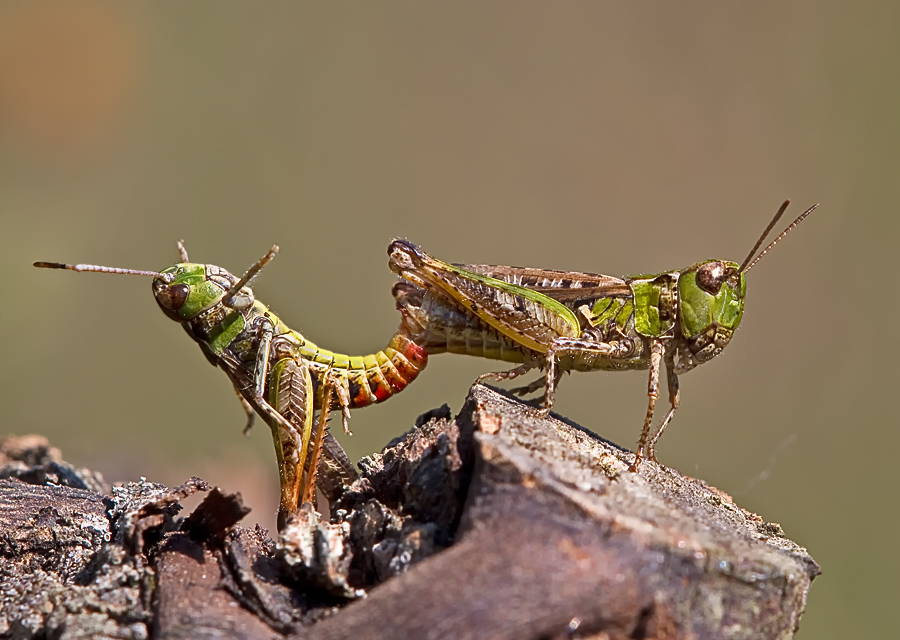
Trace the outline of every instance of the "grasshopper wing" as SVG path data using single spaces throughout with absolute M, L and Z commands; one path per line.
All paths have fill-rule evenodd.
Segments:
M 631 295 L 631 288 L 624 279 L 601 274 L 494 265 L 452 264 L 457 268 L 535 291 L 560 302 L 567 303 L 597 299 L 603 297 L 622 297 Z
M 535 290 L 458 267 L 435 259 L 411 243 L 403 240 L 394 240 L 388 250 L 391 269 L 403 278 L 424 288 L 439 292 L 447 299 L 466 308 L 500 333 L 533 350 L 544 353 L 556 337 L 579 337 L 580 325 L 573 311 L 560 302 Z

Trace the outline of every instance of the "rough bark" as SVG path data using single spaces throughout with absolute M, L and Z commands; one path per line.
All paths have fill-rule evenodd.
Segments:
M 332 507 L 332 522 L 322 522 L 311 509 L 303 509 L 275 542 L 264 531 L 235 525 L 248 511 L 238 496 L 212 491 L 188 518 L 177 519 L 180 498 L 211 489 L 196 477 L 174 490 L 145 481 L 109 488 L 96 473 L 72 468 L 41 437 L 6 438 L 0 448 L 0 638 L 532 638 L 661 639 L 684 638 L 790 638 L 796 630 L 810 583 L 820 570 L 805 550 L 785 537 L 779 526 L 738 508 L 726 494 L 675 471 L 646 462 L 639 476 L 626 471 L 630 453 L 574 424 L 540 416 L 530 407 L 485 387 L 475 385 L 455 421 L 445 407 L 420 418 L 416 427 L 379 453 L 360 461 L 362 476 Z

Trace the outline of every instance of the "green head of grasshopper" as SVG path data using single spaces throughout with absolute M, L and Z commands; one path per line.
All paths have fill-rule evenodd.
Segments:
M 815 206 L 804 212 L 762 251 L 756 256 L 757 251 L 768 234 L 787 208 L 789 203 L 785 201 L 742 264 L 719 260 L 709 260 L 697 263 L 681 272 L 677 282 L 678 315 L 680 320 L 682 337 L 690 344 L 694 365 L 704 362 L 719 354 L 730 341 L 742 318 L 746 293 L 746 274 L 759 260 L 768 251 L 815 209 Z
M 236 279 L 224 275 L 214 278 L 208 277 L 206 264 L 179 263 L 163 270 L 152 282 L 153 294 L 162 311 L 170 318 L 177 321 L 188 321 L 194 318 L 203 310 L 220 303 L 223 296 Z
M 221 305 L 239 311 L 249 308 L 254 302 L 253 291 L 236 277 L 221 267 L 184 262 L 171 266 L 160 272 L 161 277 L 155 278 L 152 284 L 154 296 L 161 309 L 168 317 L 179 322 L 190 321 L 206 310 Z
M 746 291 L 746 279 L 738 264 L 728 261 L 710 260 L 695 264 L 681 272 L 677 282 L 679 316 L 682 336 L 692 345 L 693 356 L 698 364 L 718 355 L 730 341 L 742 318 Z
M 246 284 L 267 264 L 273 259 L 278 250 L 277 244 L 259 261 L 239 279 L 223 268 L 212 265 L 190 263 L 182 241 L 178 245 L 182 262 L 165 269 L 155 278 L 152 285 L 155 299 L 162 310 L 168 317 L 179 322 L 190 321 L 203 312 L 220 305 L 238 311 L 243 311 L 253 306 L 254 302 L 253 292 Z
M 190 262 L 182 241 L 178 246 L 182 261 L 159 272 L 116 268 L 95 265 L 34 262 L 36 267 L 93 272 L 149 276 L 153 277 L 152 287 L 155 299 L 163 312 L 170 318 L 182 323 L 191 321 L 202 313 L 219 305 L 242 312 L 254 304 L 253 292 L 246 284 L 274 257 L 278 250 L 277 244 L 240 279 L 221 267 Z
M 683 331 L 686 337 L 692 337 L 706 330 L 714 324 L 733 330 L 737 328 L 742 316 L 746 287 L 745 277 L 735 262 L 710 260 L 698 263 L 684 270 L 678 280 L 679 307 Z
M 199 343 L 202 350 L 213 365 L 231 342 L 246 326 L 245 313 L 256 305 L 253 293 L 247 284 L 264 266 L 273 259 L 278 250 L 277 244 L 239 279 L 221 267 L 190 262 L 182 241 L 177 244 L 182 261 L 159 272 L 116 268 L 94 265 L 39 262 L 33 264 L 37 267 L 117 274 L 151 276 L 154 296 L 160 308 L 169 318 L 182 324 L 192 338 Z

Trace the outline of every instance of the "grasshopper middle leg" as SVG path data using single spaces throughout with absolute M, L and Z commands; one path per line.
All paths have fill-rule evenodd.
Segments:
M 546 379 L 545 406 L 541 413 L 547 415 L 551 409 L 554 402 L 556 383 L 559 379 L 556 370 L 556 363 L 558 356 L 568 353 L 575 354 L 594 354 L 598 356 L 614 359 L 619 359 L 627 357 L 634 351 L 634 345 L 631 340 L 625 339 L 607 342 L 600 342 L 590 339 L 561 337 L 555 339 L 546 352 Z
M 678 378 L 675 371 L 674 350 L 669 348 L 660 340 L 654 340 L 651 345 L 648 391 L 648 411 L 639 441 L 634 461 L 631 466 L 631 470 L 635 472 L 639 470 L 643 457 L 656 462 L 655 446 L 665 429 L 671 421 L 677 408 L 680 404 L 680 398 Z M 651 434 L 651 427 L 654 410 L 658 394 L 660 368 L 662 359 L 665 361 L 670 407 L 665 417 L 655 432 Z

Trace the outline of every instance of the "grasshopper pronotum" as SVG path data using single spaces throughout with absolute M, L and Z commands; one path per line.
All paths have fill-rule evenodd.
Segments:
M 247 430 L 252 424 L 255 410 L 272 429 L 281 482 L 281 497 L 277 523 L 280 531 L 299 504 L 313 500 L 319 467 L 319 454 L 326 451 L 321 466 L 330 471 L 327 478 L 319 478 L 319 485 L 353 477 L 356 472 L 337 442 L 326 431 L 327 414 L 332 410 L 341 410 L 344 429 L 348 432 L 349 409 L 383 401 L 405 388 L 427 364 L 427 353 L 410 339 L 403 323 L 384 350 L 366 356 L 349 356 L 322 349 L 285 325 L 271 310 L 254 298 L 249 282 L 273 259 L 279 248 L 275 246 L 239 279 L 219 266 L 191 263 L 182 242 L 178 243 L 180 262 L 159 272 L 132 270 L 91 265 L 36 262 L 35 267 L 151 276 L 154 296 L 160 308 L 170 318 L 180 323 L 213 365 L 222 368 L 233 383 L 248 417 Z M 313 421 L 314 409 L 320 410 L 318 422 Z
M 522 363 L 510 371 L 484 374 L 477 379 L 511 379 L 538 367 L 547 373 L 531 384 L 513 391 L 525 394 L 546 387 L 544 413 L 552 408 L 555 388 L 563 371 L 620 370 L 649 370 L 648 407 L 632 468 L 637 472 L 644 457 L 655 461 L 655 445 L 680 404 L 678 376 L 719 355 L 731 339 L 742 318 L 746 289 L 745 274 L 780 240 L 819 205 L 807 209 L 760 253 L 756 252 L 789 205 L 785 201 L 742 264 L 721 260 L 704 260 L 681 270 L 620 278 L 597 274 L 489 265 L 456 265 L 438 261 L 405 240 L 394 240 L 388 249 L 390 268 L 402 278 L 394 287 L 394 298 L 413 326 L 412 339 L 432 354 L 448 351 Z M 670 409 L 652 436 L 651 425 L 658 394 L 661 363 L 665 362 Z

